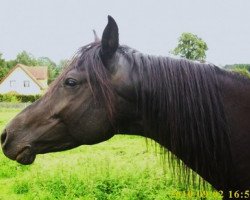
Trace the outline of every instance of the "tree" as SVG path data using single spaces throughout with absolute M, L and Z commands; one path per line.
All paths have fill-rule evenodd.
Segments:
M 250 72 L 245 68 L 234 68 L 231 70 L 242 75 L 246 77 L 250 78 Z
M 206 57 L 206 52 L 208 49 L 207 44 L 200 38 L 198 36 L 191 33 L 182 33 L 181 37 L 179 38 L 177 47 L 170 53 L 173 53 L 175 55 L 179 55 L 182 57 L 184 57 L 191 60 L 197 60 L 204 61 Z
M 59 74 L 59 70 L 55 62 L 54 62 L 50 59 L 47 57 L 41 57 L 37 59 L 37 64 L 40 66 L 47 66 L 48 68 L 48 83 L 50 83 L 54 80 L 56 79 L 56 78 Z
M 5 59 L 2 58 L 2 53 L 0 53 L 0 79 L 1 81 L 4 76 L 5 78 L 5 76 L 8 72 L 7 64 L 5 60 Z
M 5 67 L 6 65 L 5 59 L 2 58 L 2 53 L 0 53 L 0 67 Z
M 249 71 L 250 73 L 250 64 L 235 64 L 231 65 L 225 65 L 224 67 L 225 69 L 229 69 L 229 70 L 237 68 L 238 69 L 245 69 Z
M 27 66 L 35 66 L 37 65 L 37 61 L 33 55 L 29 53 L 25 52 L 27 51 L 22 51 L 22 52 L 18 54 L 15 60 L 16 64 L 19 63 L 19 64 L 23 64 Z
M 8 70 L 9 70 L 16 66 L 17 63 L 16 60 L 8 60 L 6 63 Z

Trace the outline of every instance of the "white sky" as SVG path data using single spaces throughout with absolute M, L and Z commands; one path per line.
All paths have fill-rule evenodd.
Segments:
M 0 51 L 5 59 L 13 59 L 20 51 L 25 50 L 37 57 L 46 56 L 57 62 L 62 59 L 70 58 L 79 47 L 87 44 L 93 41 L 93 36 L 92 29 L 96 29 L 100 37 L 107 22 L 107 14 L 113 16 L 118 24 L 120 33 L 120 43 L 129 45 L 144 53 L 158 55 L 164 55 L 169 56 L 169 51 L 176 46 L 178 37 L 184 32 L 190 32 L 196 34 L 206 41 L 209 49 L 207 53 L 207 61 L 220 65 L 238 63 L 250 63 L 250 0 L 140 0 L 61 0 L 0 0 Z

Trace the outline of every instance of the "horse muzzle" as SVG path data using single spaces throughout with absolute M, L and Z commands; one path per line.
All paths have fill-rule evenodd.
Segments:
M 1 144 L 3 152 L 5 156 L 12 160 L 16 160 L 18 163 L 26 165 L 33 163 L 36 157 L 36 155 L 32 149 L 31 145 L 22 145 L 18 144 L 18 145 L 13 144 L 13 142 L 8 136 L 8 131 L 5 129 L 1 135 Z

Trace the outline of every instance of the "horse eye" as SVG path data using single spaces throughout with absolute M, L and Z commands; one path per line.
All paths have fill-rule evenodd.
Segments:
M 71 87 L 75 87 L 77 85 L 77 81 L 76 80 L 72 78 L 67 78 L 69 79 L 66 79 L 64 84 L 67 86 Z

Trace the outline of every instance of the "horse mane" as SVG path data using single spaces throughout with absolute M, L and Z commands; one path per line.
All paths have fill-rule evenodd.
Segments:
M 187 185 L 194 181 L 191 171 L 184 165 L 193 163 L 195 172 L 200 172 L 208 178 L 216 178 L 216 183 L 222 187 L 227 187 L 228 180 L 230 172 L 229 168 L 232 163 L 230 144 L 230 131 L 223 105 L 221 94 L 221 89 L 217 73 L 223 73 L 223 70 L 211 64 L 204 64 L 183 59 L 176 59 L 165 57 L 159 57 L 141 54 L 126 47 L 121 47 L 120 52 L 127 57 L 139 79 L 139 85 L 137 89 L 142 112 L 145 130 L 146 134 L 152 138 L 157 138 L 161 145 L 168 148 L 170 151 L 175 153 L 177 157 L 183 158 L 185 164 L 178 162 L 177 165 Z M 174 159 L 170 159 L 170 164 L 173 165 Z
M 194 182 L 192 171 L 187 168 L 185 164 L 193 163 L 196 171 L 200 172 L 208 177 L 215 177 L 218 185 L 226 187 L 230 171 L 229 167 L 232 162 L 230 146 L 230 132 L 222 101 L 220 84 L 216 74 L 223 73 L 221 69 L 213 65 L 193 62 L 183 59 L 176 59 L 165 57 L 159 57 L 142 54 L 126 46 L 120 46 L 118 49 L 118 54 L 125 56 L 132 66 L 132 71 L 136 73 L 139 84 L 137 88 L 138 100 L 138 104 L 139 108 L 142 112 L 145 132 L 147 136 L 156 136 L 165 150 L 165 146 L 178 157 L 182 157 L 185 163 L 179 162 L 175 163 L 174 155 L 170 154 L 169 162 L 175 170 L 176 166 L 184 178 L 187 185 Z M 96 42 L 82 47 L 73 59 L 68 68 L 64 71 L 51 88 L 50 93 L 69 70 L 75 67 L 79 70 L 86 70 L 88 77 L 88 82 L 95 98 L 99 103 L 103 102 L 108 112 L 111 120 L 114 116 L 115 112 L 114 104 L 115 98 L 108 71 L 103 64 L 100 55 L 100 42 Z

